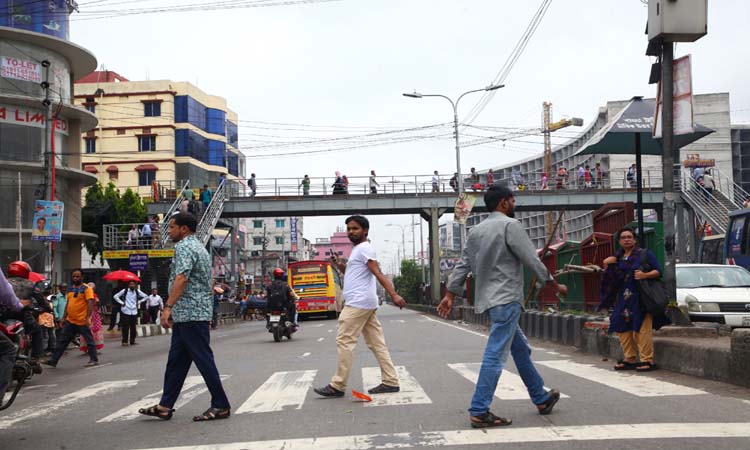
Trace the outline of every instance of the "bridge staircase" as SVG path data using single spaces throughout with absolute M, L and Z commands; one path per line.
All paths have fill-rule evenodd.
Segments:
M 226 180 L 222 182 L 213 194 L 211 201 L 200 218 L 196 232 L 196 238 L 201 242 L 203 246 L 207 245 L 214 229 L 219 222 L 226 200 L 229 198 Z
M 162 248 L 166 248 L 170 242 L 168 231 L 169 218 L 178 210 L 181 204 L 185 200 L 184 193 L 187 188 L 188 190 L 189 180 L 184 182 L 184 183 L 179 190 L 173 203 L 164 215 L 164 220 L 161 221 L 159 232 L 159 239 Z
M 693 210 L 702 222 L 710 224 L 715 233 L 722 234 L 727 232 L 729 220 L 729 213 L 742 208 L 744 200 L 750 198 L 749 194 L 727 177 L 723 177 L 719 169 L 711 169 L 714 177 L 715 187 L 711 193 L 694 179 L 689 169 L 684 169 L 681 174 L 680 180 L 682 197 Z

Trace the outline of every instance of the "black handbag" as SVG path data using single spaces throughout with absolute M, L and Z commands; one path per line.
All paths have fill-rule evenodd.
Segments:
M 655 317 L 660 317 L 665 316 L 670 296 L 665 284 L 661 279 L 645 279 L 643 280 L 638 280 L 639 290 L 639 299 L 642 310 L 647 313 L 651 314 Z M 654 270 L 647 264 L 647 250 L 642 248 L 640 256 L 640 270 L 645 273 Z

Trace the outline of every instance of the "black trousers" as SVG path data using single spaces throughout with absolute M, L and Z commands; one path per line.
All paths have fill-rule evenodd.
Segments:
M 210 345 L 210 339 L 209 322 L 182 322 L 174 323 L 167 365 L 165 374 L 163 395 L 160 401 L 160 405 L 172 409 L 178 398 L 186 377 L 193 362 L 201 374 L 211 395 L 211 407 L 218 408 L 229 408 L 230 404 L 222 385 L 221 380 Z
M 116 324 L 118 327 L 118 329 L 122 327 L 120 322 L 122 318 L 121 307 L 119 303 L 113 302 L 111 312 L 110 318 L 110 322 L 108 330 L 113 330 Z
M 159 306 L 152 306 L 154 307 L 149 306 L 148 309 L 149 321 L 151 324 L 155 324 L 157 319 L 160 308 Z
M 121 318 L 122 324 L 121 328 L 122 332 L 122 343 L 127 343 L 134 344 L 137 335 L 136 328 L 137 323 L 138 315 L 130 315 L 121 313 Z
M 53 364 L 57 364 L 70 343 L 78 333 L 84 338 L 87 345 L 88 351 L 87 349 L 91 361 L 98 361 L 97 348 L 91 331 L 89 327 L 85 325 L 75 325 L 65 320 L 61 333 L 59 335 L 57 345 L 50 360 Z

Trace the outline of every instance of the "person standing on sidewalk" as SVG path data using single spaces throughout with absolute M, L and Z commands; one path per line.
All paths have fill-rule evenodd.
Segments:
M 114 295 L 114 300 L 121 305 L 122 336 L 122 346 L 137 345 L 135 341 L 137 334 L 136 329 L 139 309 L 140 305 L 146 301 L 147 295 L 138 289 L 135 281 L 128 281 L 128 289 L 124 289 Z
M 95 366 L 99 364 L 96 344 L 90 328 L 91 324 L 95 298 L 93 289 L 83 283 L 82 270 L 76 269 L 71 272 L 72 284 L 67 295 L 67 305 L 63 319 L 63 327 L 53 355 L 44 364 L 55 368 L 70 343 L 77 334 L 81 335 L 87 344 L 87 350 L 90 360 L 84 365 L 88 367 Z
M 149 321 L 151 324 L 155 324 L 159 312 L 163 310 L 163 301 L 162 297 L 158 293 L 158 288 L 152 289 L 152 294 L 148 296 L 147 303 L 148 313 L 149 317 Z
M 561 394 L 557 390 L 545 391 L 543 380 L 535 368 L 531 359 L 531 350 L 524 334 L 518 324 L 523 308 L 523 277 L 521 265 L 528 267 L 538 279 L 552 284 L 564 296 L 567 292 L 567 287 L 556 283 L 538 257 L 536 250 L 520 222 L 514 219 L 515 201 L 512 191 L 505 186 L 493 185 L 485 194 L 484 199 L 487 209 L 492 212 L 489 217 L 471 230 L 460 261 L 454 269 L 447 286 L 447 292 L 438 307 L 438 313 L 446 319 L 452 310 L 454 297 L 462 291 L 467 276 L 471 271 L 476 278 L 476 294 L 475 309 L 477 314 L 488 313 L 492 323 L 469 413 L 472 428 L 481 428 L 510 425 L 512 420 L 494 415 L 489 409 L 500 376 L 510 353 L 533 402 L 542 416 L 551 413 Z
M 122 318 L 121 305 L 113 299 L 111 302 L 111 311 L 109 319 L 109 323 L 108 332 L 112 332 L 117 325 L 117 331 L 120 331 L 122 326 Z
M 391 297 L 394 305 L 402 307 L 407 303 L 395 290 L 392 284 L 381 272 L 375 252 L 368 240 L 369 222 L 366 217 L 355 215 L 346 219 L 348 237 L 355 246 L 346 265 L 340 262 L 332 255 L 332 261 L 344 275 L 344 297 L 345 305 L 339 317 L 338 332 L 336 340 L 338 353 L 338 367 L 330 383 L 324 387 L 313 389 L 318 394 L 325 397 L 342 397 L 345 392 L 352 363 L 353 354 L 360 334 L 364 336 L 366 343 L 373 353 L 381 369 L 381 384 L 368 390 L 370 394 L 394 393 L 400 390 L 398 376 L 387 348 L 380 323 L 375 314 L 379 305 L 376 289 L 376 280 L 382 285 Z
M 193 421 L 205 421 L 228 418 L 230 414 L 230 404 L 223 388 L 210 344 L 209 323 L 212 317 L 212 304 L 211 291 L 212 285 L 211 258 L 203 245 L 194 235 L 197 225 L 196 218 L 189 214 L 179 213 L 170 218 L 168 231 L 171 239 L 176 243 L 174 258 L 171 265 L 169 281 L 169 295 L 160 320 L 162 327 L 173 329 L 165 376 L 163 393 L 159 404 L 138 410 L 140 414 L 156 417 L 165 420 L 171 419 L 174 411 L 173 407 L 181 391 L 184 382 L 193 361 L 200 372 L 211 395 L 211 407 L 201 415 L 193 417 Z

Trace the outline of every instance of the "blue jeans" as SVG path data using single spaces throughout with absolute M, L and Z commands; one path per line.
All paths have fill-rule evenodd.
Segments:
M 530 357 L 531 351 L 526 338 L 518 324 L 522 309 L 521 303 L 514 302 L 509 304 L 497 306 L 488 310 L 492 324 L 479 375 L 469 411 L 472 416 L 478 416 L 488 412 L 500 377 L 510 352 L 520 376 L 528 390 L 530 398 L 534 404 L 542 404 L 548 399 L 549 395 L 544 388 L 544 381 L 536 370 Z

